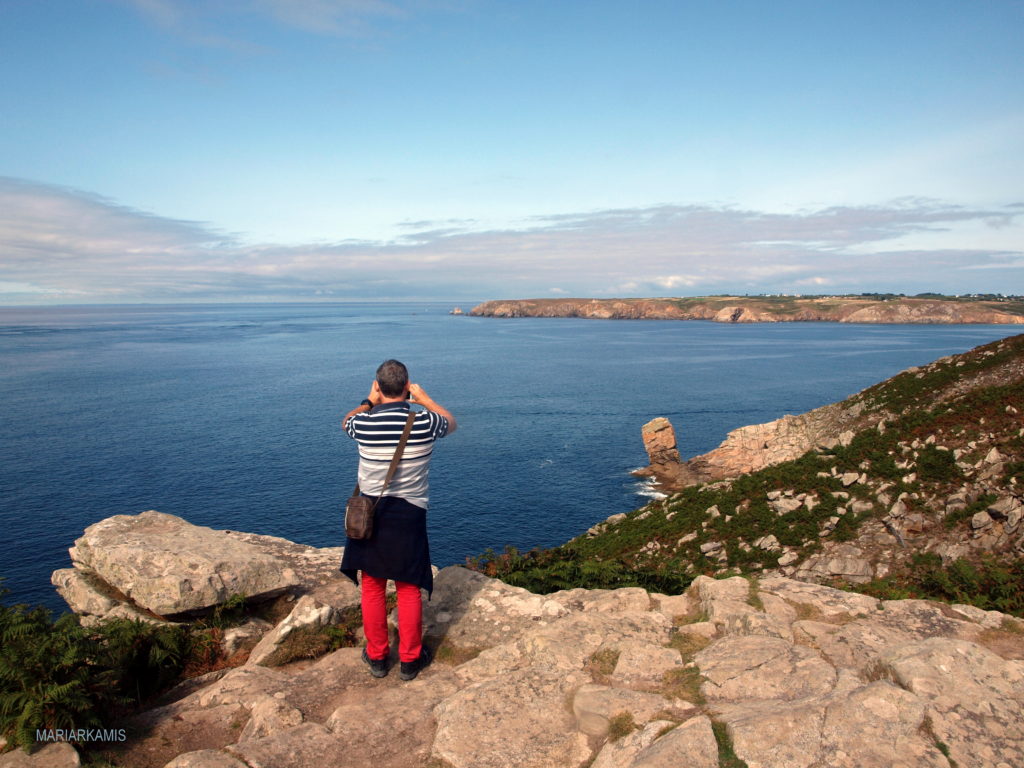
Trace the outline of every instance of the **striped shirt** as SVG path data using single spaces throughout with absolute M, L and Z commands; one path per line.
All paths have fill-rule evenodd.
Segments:
M 408 402 L 378 404 L 369 411 L 355 414 L 345 426 L 345 432 L 358 442 L 359 458 L 358 480 L 362 493 L 373 496 L 380 495 L 387 472 L 402 434 L 410 409 Z M 448 422 L 446 418 L 430 411 L 417 412 L 410 435 L 395 473 L 385 495 L 402 498 L 426 510 L 429 496 L 428 472 L 434 441 L 445 436 L 448 431 Z

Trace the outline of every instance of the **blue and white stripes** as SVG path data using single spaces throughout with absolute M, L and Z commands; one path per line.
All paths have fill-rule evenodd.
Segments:
M 368 412 L 355 414 L 346 425 L 346 432 L 358 442 L 360 458 L 358 476 L 361 492 L 370 495 L 380 495 L 389 466 L 402 434 L 410 410 L 409 403 L 395 402 L 376 406 Z M 396 472 L 387 489 L 387 495 L 399 497 L 424 508 L 428 507 L 429 485 L 428 480 L 429 464 L 434 441 L 445 436 L 448 430 L 448 419 L 429 411 L 423 411 L 416 414 L 412 430 Z

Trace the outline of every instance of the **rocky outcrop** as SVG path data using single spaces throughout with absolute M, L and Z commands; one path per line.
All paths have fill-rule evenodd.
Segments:
M 1018 383 L 1024 380 L 1023 337 L 1017 336 L 977 348 L 967 353 L 942 358 L 926 366 L 911 368 L 886 381 L 862 391 L 841 402 L 829 404 L 800 415 L 786 415 L 767 423 L 743 426 L 730 432 L 719 446 L 710 452 L 676 463 L 662 445 L 670 439 L 676 452 L 674 426 L 662 416 L 642 426 L 641 437 L 650 456 L 650 465 L 635 474 L 655 477 L 662 491 L 669 492 L 693 485 L 727 479 L 799 458 L 809 451 L 849 445 L 859 431 L 876 428 L 880 433 L 907 408 L 902 401 L 893 406 L 890 393 L 907 387 L 908 379 L 919 385 L 933 381 L 935 385 L 924 388 L 925 397 L 914 402 L 916 408 L 930 408 L 956 399 L 973 390 Z M 987 463 L 994 466 L 1001 462 L 997 456 Z
M 650 465 L 635 473 L 641 476 L 654 476 L 662 490 L 670 491 L 691 485 L 733 477 L 798 458 L 816 447 L 829 448 L 839 444 L 843 435 L 847 433 L 852 437 L 853 431 L 861 426 L 863 407 L 856 405 L 831 404 L 800 415 L 786 415 L 774 421 L 741 427 L 731 431 L 717 449 L 689 460 L 673 462 L 667 454 L 661 453 L 651 457 Z M 658 423 L 661 433 L 674 433 L 672 424 L 662 416 L 643 426 L 642 437 L 646 449 L 650 439 L 648 431 L 652 424 Z
M 73 611 L 81 615 L 86 623 L 105 618 L 134 618 L 156 622 L 212 607 L 238 596 L 257 602 L 280 594 L 293 598 L 308 594 L 338 610 L 358 603 L 358 590 L 349 581 L 334 579 L 343 549 L 308 547 L 276 537 L 212 529 L 194 525 L 179 517 L 149 510 L 137 515 L 117 515 L 90 526 L 70 550 L 74 568 L 55 571 L 51 580 Z
M 300 583 L 295 572 L 250 544 L 232 539 L 223 532 L 193 525 L 178 517 L 150 510 L 136 515 L 117 515 L 90 526 L 70 550 L 71 559 L 77 569 L 99 580 L 128 598 L 137 606 L 161 616 L 178 614 L 211 607 L 224 602 L 234 595 L 246 597 L 264 597 L 284 592 Z
M 749 766 L 930 766 L 1024 765 L 1024 647 L 1018 642 L 1024 622 L 999 614 L 918 601 L 886 601 L 775 576 L 758 580 L 697 578 L 685 595 L 667 596 L 632 587 L 614 590 L 573 589 L 540 596 L 453 565 L 438 572 L 433 599 L 425 605 L 426 642 L 437 649 L 437 660 L 412 683 L 370 677 L 357 648 L 342 648 L 316 660 L 272 668 L 249 664 L 167 696 L 166 703 L 126 724 L 138 735 L 109 754 L 114 763 L 145 768 L 208 768 L 337 766 L 341 768 L 432 766 L 451 768 L 717 766 L 724 739 Z
M 805 321 L 890 324 L 923 323 L 959 324 L 966 323 L 1001 324 L 1024 324 L 1024 314 L 1020 313 L 1020 302 L 973 301 L 903 298 L 883 300 L 854 296 L 808 298 L 792 297 L 716 297 L 620 299 L 536 299 L 487 301 L 473 308 L 469 315 L 506 318 L 525 317 L 571 317 L 602 319 L 708 320 L 725 323 L 795 322 Z
M 712 480 L 727 478 L 798 458 L 815 447 L 829 448 L 838 444 L 842 433 L 857 425 L 862 411 L 856 406 L 848 408 L 833 404 L 797 416 L 789 415 L 768 423 L 745 426 L 730 432 L 718 448 L 689 462 L 689 468 L 700 477 Z
M 294 633 L 304 630 L 314 630 L 336 624 L 341 612 L 337 607 L 320 602 L 309 595 L 305 595 L 297 601 L 294 607 L 287 617 L 260 639 L 249 655 L 247 663 L 273 666 L 274 659 L 279 653 L 281 648 Z

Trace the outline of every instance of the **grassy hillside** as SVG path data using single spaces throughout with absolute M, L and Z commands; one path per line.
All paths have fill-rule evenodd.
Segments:
M 671 593 L 682 591 L 697 574 L 760 573 L 786 566 L 791 574 L 824 548 L 854 541 L 895 565 L 882 577 L 857 588 L 882 595 L 936 597 L 1022 614 L 1024 599 L 1024 522 L 1003 540 L 977 538 L 974 517 L 999 499 L 1020 499 L 1024 492 L 1024 343 L 1023 334 L 906 372 L 864 391 L 845 402 L 876 418 L 844 445 L 811 451 L 798 459 L 725 481 L 695 486 L 624 515 L 617 515 L 560 547 L 526 552 L 483 553 L 470 566 L 540 593 L 575 586 L 606 587 L 633 585 Z M 1011 521 L 996 523 L 1009 530 Z

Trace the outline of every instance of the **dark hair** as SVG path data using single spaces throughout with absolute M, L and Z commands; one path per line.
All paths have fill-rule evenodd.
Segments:
M 381 393 L 386 397 L 397 397 L 403 394 L 408 383 L 408 373 L 405 365 L 395 359 L 389 359 L 380 365 L 376 372 L 376 377 Z

